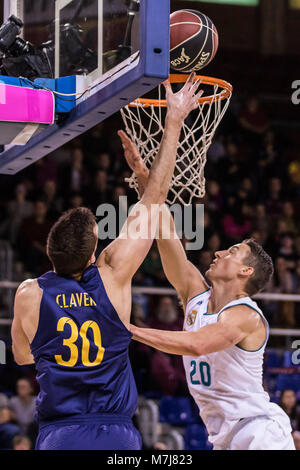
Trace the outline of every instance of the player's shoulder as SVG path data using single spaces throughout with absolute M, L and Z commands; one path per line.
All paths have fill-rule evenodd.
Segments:
M 38 279 L 28 279 L 24 281 L 23 281 L 19 286 L 16 293 L 16 298 L 23 301 L 24 302 L 33 300 L 37 299 L 37 298 L 42 291 L 38 283 Z
M 221 312 L 218 317 L 218 321 L 223 323 L 226 322 L 230 322 L 230 324 L 242 327 L 246 331 L 250 332 L 258 328 L 262 322 L 262 315 L 258 309 L 254 308 L 252 304 L 242 303 L 244 304 L 240 304 L 232 305 L 222 311 Z

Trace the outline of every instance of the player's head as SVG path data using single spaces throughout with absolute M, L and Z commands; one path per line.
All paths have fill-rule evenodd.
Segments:
M 54 270 L 59 276 L 68 277 L 73 277 L 81 274 L 90 264 L 95 262 L 95 253 L 98 239 L 97 226 L 95 217 L 89 209 L 81 207 L 69 211 L 62 215 L 52 228 L 49 234 L 47 242 L 47 253 L 52 263 Z
M 20 378 L 17 382 L 17 393 L 19 397 L 24 398 L 29 396 L 32 395 L 33 391 L 32 385 L 29 379 L 25 378 Z
M 233 246 L 226 250 L 215 252 L 216 257 L 206 274 L 209 280 L 213 283 L 219 281 L 239 282 L 242 289 L 251 297 L 263 289 L 272 276 L 274 271 L 273 263 L 271 258 L 257 242 L 253 239 L 247 239 L 241 243 Z

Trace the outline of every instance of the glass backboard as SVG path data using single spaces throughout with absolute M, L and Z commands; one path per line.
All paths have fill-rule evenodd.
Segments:
M 140 48 L 139 24 L 140 10 L 140 0 L 37 0 L 5 0 L 6 6 L 4 20 L 13 14 L 22 20 L 24 24 L 21 35 L 24 40 L 30 42 L 34 47 L 42 49 L 47 56 L 52 74 L 54 78 L 71 75 L 87 75 L 97 78 L 120 64 L 129 57 L 136 55 Z
M 35 161 L 73 138 L 89 129 L 133 100 L 151 90 L 168 77 L 169 71 L 169 22 L 170 0 L 102 0 L 4 0 L 4 22 L 13 14 L 24 23 L 19 36 L 43 57 L 43 78 L 54 78 L 72 76 L 81 77 L 81 88 L 90 90 L 76 100 L 76 107 L 65 120 L 63 124 L 53 126 L 31 141 L 24 147 L 6 147 L 4 152 L 0 153 L 0 173 L 13 174 L 30 164 L 30 160 Z

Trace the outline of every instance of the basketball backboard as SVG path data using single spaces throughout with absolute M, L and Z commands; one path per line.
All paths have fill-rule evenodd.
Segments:
M 25 42 L 29 41 L 35 49 L 40 51 L 46 59 L 43 77 L 57 79 L 61 77 L 76 76 L 76 97 L 55 97 L 66 102 L 73 102 L 74 108 L 67 114 L 59 115 L 55 124 L 31 139 L 26 146 L 6 146 L 0 157 L 0 173 L 14 174 L 102 121 L 136 98 L 146 94 L 169 76 L 169 26 L 170 0 L 164 0 L 136 0 L 4 0 L 4 22 L 13 14 L 24 23 L 20 36 Z M 30 83 L 23 80 L 23 87 Z

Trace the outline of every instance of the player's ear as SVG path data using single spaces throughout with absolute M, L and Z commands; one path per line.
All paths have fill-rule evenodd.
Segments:
M 240 273 L 242 276 L 246 276 L 250 277 L 252 276 L 254 272 L 254 268 L 249 266 L 243 266 L 240 271 Z

